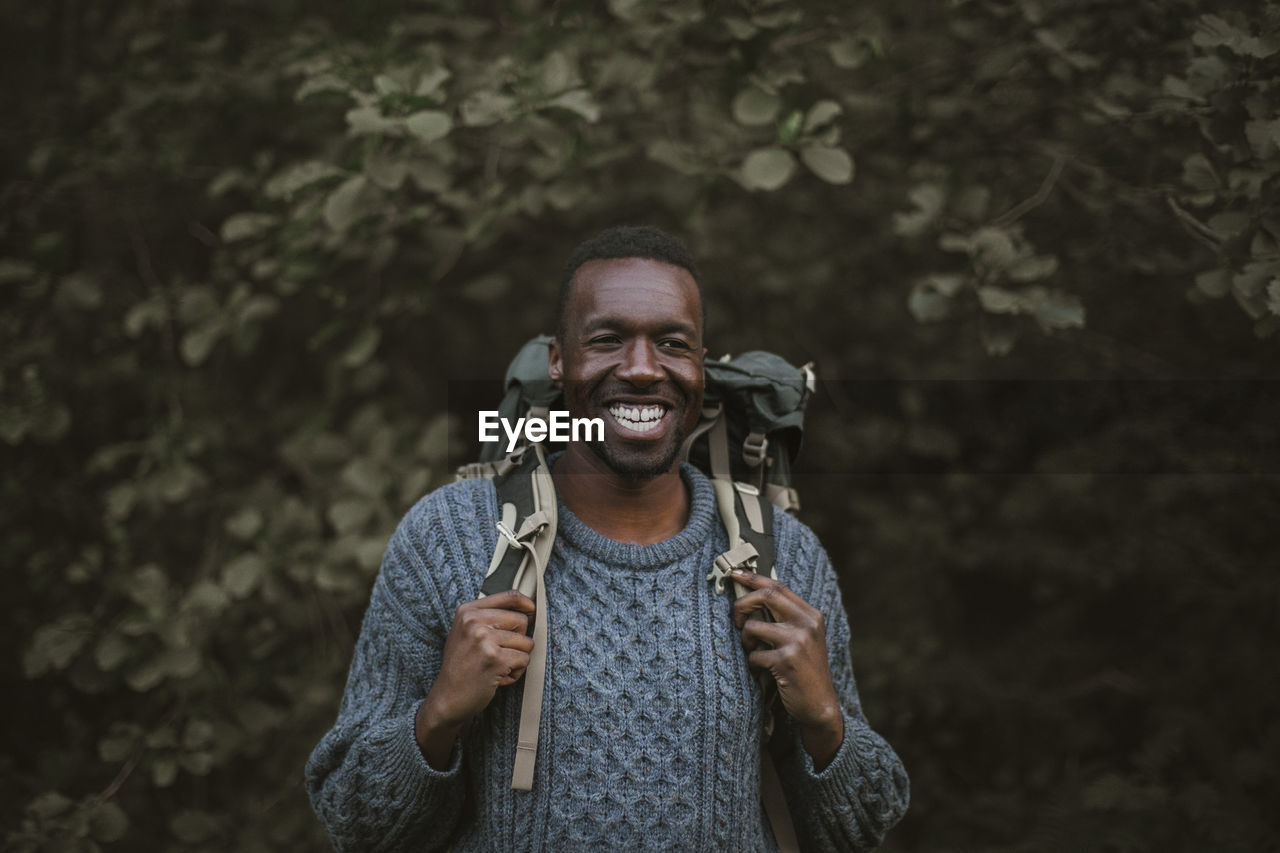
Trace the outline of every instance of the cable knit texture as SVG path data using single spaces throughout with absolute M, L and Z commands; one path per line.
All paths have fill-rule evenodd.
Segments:
M 532 851 L 623 850 L 771 851 L 777 849 L 759 799 L 762 716 L 760 694 L 730 618 L 730 595 L 717 595 L 705 575 L 727 543 L 708 478 L 687 464 L 681 470 L 692 497 L 690 517 L 682 533 L 652 546 L 620 543 L 597 534 L 561 504 L 558 536 L 545 578 L 550 614 L 546 688 L 533 791 L 510 789 L 522 684 L 503 688 L 455 746 L 450 769 L 442 772 L 428 766 L 413 738 L 413 714 L 439 672 L 445 640 L 457 605 L 476 598 L 496 540 L 497 493 L 486 479 L 450 484 L 425 497 L 408 513 L 392 537 L 366 613 L 336 724 L 317 747 L 307 765 L 306 782 L 315 809 L 339 851 Z M 906 811 L 908 778 L 892 748 L 869 727 L 861 711 L 850 661 L 848 625 L 830 560 L 810 529 L 781 511 L 774 521 L 779 578 L 826 615 L 833 680 L 845 710 L 845 740 L 833 762 L 817 774 L 792 725 L 779 721 L 785 756 L 778 767 L 804 850 L 869 851 Z

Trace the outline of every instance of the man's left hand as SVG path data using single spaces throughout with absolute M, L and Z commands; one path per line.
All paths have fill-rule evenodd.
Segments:
M 801 739 L 817 770 L 824 769 L 836 755 L 843 740 L 843 714 L 831 678 L 823 614 L 779 581 L 751 572 L 734 571 L 730 577 L 751 591 L 736 600 L 732 609 L 734 622 L 742 633 L 742 642 L 752 669 L 768 671 L 776 683 L 784 709 L 800 727 Z M 759 611 L 766 611 L 774 621 L 751 617 Z

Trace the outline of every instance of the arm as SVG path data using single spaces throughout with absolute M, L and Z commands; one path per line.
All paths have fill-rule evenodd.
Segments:
M 753 665 L 773 673 L 784 709 L 775 738 L 790 738 L 790 749 L 778 767 L 797 832 L 804 850 L 841 851 L 874 849 L 905 813 L 909 799 L 909 782 L 900 760 L 886 741 L 869 727 L 860 707 L 849 651 L 850 631 L 834 573 L 825 551 L 810 530 L 799 525 L 792 531 L 800 534 L 794 550 L 779 547 L 779 554 L 790 553 L 787 566 L 780 555 L 779 573 L 801 590 L 800 595 L 780 583 L 756 576 L 744 579 L 755 590 L 737 601 L 735 613 L 742 616 L 757 606 L 767 606 L 778 623 L 745 622 L 743 636 Z
M 415 719 L 418 708 L 439 671 L 443 652 L 442 633 L 433 637 L 422 625 L 407 625 L 385 575 L 406 569 L 396 561 L 407 559 L 406 551 L 397 547 L 398 530 L 388 551 L 360 631 L 337 721 L 315 749 L 306 767 L 306 783 L 312 805 L 338 851 L 442 850 L 453 832 L 464 794 L 461 745 L 452 740 L 447 765 L 440 771 L 428 764 L 415 736 Z

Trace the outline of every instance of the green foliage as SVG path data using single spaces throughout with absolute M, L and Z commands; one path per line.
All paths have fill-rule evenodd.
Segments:
M 608 223 L 651 220 L 686 236 L 706 271 L 711 345 L 717 351 L 769 346 L 832 377 L 1262 376 L 1274 361 L 1280 310 L 1278 5 L 977 0 L 947 4 L 664 0 L 511 4 L 266 2 L 208 9 L 189 0 L 23 6 L 4 37 L 15 84 L 0 213 L 0 459 L 7 530 L 0 551 L 11 578 L 7 674 L 26 716 L 6 729 L 3 822 L 14 850 L 298 850 L 324 846 L 301 789 L 302 762 L 335 715 L 352 644 L 385 541 L 402 513 L 472 451 L 451 432 L 446 380 L 499 375 L 514 345 L 549 324 L 559 266 L 574 243 Z M 1212 478 L 1184 482 L 975 478 L 964 455 L 975 435 L 1035 466 L 1078 451 L 1113 471 L 1139 448 L 1176 440 L 1153 421 L 1129 435 L 1113 420 L 1081 441 L 1027 439 L 1017 409 L 964 429 L 904 392 L 902 401 L 815 425 L 809 457 L 883 472 L 922 458 L 946 475 L 926 484 L 885 476 L 852 487 L 832 479 L 806 490 L 806 514 L 852 583 L 858 667 L 873 721 L 906 756 L 918 805 L 894 841 L 898 849 L 1248 849 L 1275 821 L 1253 805 L 1280 760 L 1275 690 L 1239 687 L 1268 664 L 1230 635 L 1234 612 L 1258 623 L 1275 585 L 1247 567 L 1275 501 L 1270 478 L 1233 491 Z M 1139 597 L 1154 623 L 1177 623 L 1176 642 L 1240 655 L 1225 686 L 1218 657 L 1199 652 L 1174 667 L 1155 635 L 1141 637 L 1132 667 L 1110 662 L 1125 620 L 1091 615 Z M 1161 459 L 1212 465 L 1225 434 L 1210 432 Z M 988 600 L 1001 601 L 1008 630 L 988 634 Z M 1148 504 L 1168 514 L 1169 526 L 1130 514 Z M 1232 702 L 1254 708 L 1232 731 Z

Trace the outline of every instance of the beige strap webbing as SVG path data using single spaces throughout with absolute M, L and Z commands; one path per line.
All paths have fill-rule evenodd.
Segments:
M 530 791 L 532 787 L 540 728 L 540 716 L 545 682 L 548 629 L 547 606 L 544 579 L 546 561 L 539 558 L 536 546 L 529 546 L 530 553 L 534 555 L 537 605 L 533 635 L 534 645 L 530 655 L 530 663 L 525 672 L 516 752 L 513 766 L 512 789 Z
M 698 438 L 712 428 L 723 411 L 723 404 L 717 403 L 716 405 L 702 408 L 701 418 L 698 424 L 683 442 L 680 453 L 680 459 L 688 462 L 692 446 Z
M 800 502 L 797 490 L 792 487 L 786 487 L 772 483 L 765 483 L 764 492 L 767 499 L 777 507 L 785 511 L 797 511 L 800 507 Z
M 709 454 L 713 481 L 723 481 L 728 482 L 732 480 L 730 463 L 727 421 L 722 414 L 715 421 L 711 427 L 708 435 L 709 441 Z
M 540 726 L 540 720 L 546 673 L 546 661 L 549 630 L 549 610 L 544 581 L 545 571 L 554 543 L 554 536 L 547 533 L 556 529 L 556 501 L 553 483 L 547 465 L 541 464 L 533 472 L 532 489 L 536 510 L 523 521 L 519 531 L 500 530 L 510 546 L 524 548 L 532 559 L 533 579 L 527 578 L 527 571 L 517 582 L 521 588 L 532 585 L 536 606 L 533 635 L 534 645 L 524 677 L 520 720 L 512 778 L 512 789 L 528 791 L 532 788 Z
M 723 582 L 731 570 L 741 567 L 755 572 L 758 553 L 754 546 L 743 539 L 734 500 L 741 499 L 747 521 L 755 532 L 764 533 L 763 512 L 759 490 L 748 484 L 736 483 L 726 479 L 715 478 L 711 480 L 716 497 L 717 507 L 730 544 L 730 549 L 718 556 L 708 580 L 714 580 L 717 592 L 723 592 Z M 780 853 L 799 853 L 798 839 L 777 771 L 767 747 L 774 728 L 774 706 L 777 695 L 776 685 L 767 673 L 761 673 L 758 679 L 762 695 L 764 736 L 761 751 L 761 798 Z M 747 594 L 747 588 L 734 581 L 733 585 L 735 597 Z M 716 457 L 715 443 L 717 430 L 713 428 L 711 435 L 713 464 Z M 769 577 L 777 578 L 776 564 L 769 567 Z M 721 432 L 727 459 L 727 436 Z M 767 612 L 756 618 L 770 618 Z

